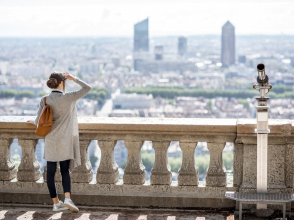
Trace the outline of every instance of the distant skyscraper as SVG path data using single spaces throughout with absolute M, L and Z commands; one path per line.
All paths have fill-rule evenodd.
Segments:
M 149 38 L 148 18 L 134 25 L 134 51 L 149 51 Z
M 163 46 L 155 46 L 155 50 L 154 48 L 155 54 L 155 60 L 163 60 Z
M 239 63 L 246 63 L 246 56 L 244 55 L 239 55 L 239 58 L 238 59 Z
M 294 67 L 294 55 L 290 57 L 291 62 L 291 66 Z
M 183 37 L 179 37 L 178 40 L 178 55 L 181 56 L 186 56 L 187 50 L 187 38 Z
M 120 60 L 119 56 L 113 56 L 112 59 L 112 63 L 116 66 L 114 67 L 119 67 L 120 65 Z
M 148 18 L 134 25 L 134 52 L 133 56 L 134 64 L 134 69 L 137 70 L 138 70 L 138 65 L 139 65 L 141 61 L 146 60 L 147 56 L 148 58 L 149 50 L 149 35 Z
M 228 21 L 222 28 L 222 39 L 221 58 L 222 66 L 225 67 L 235 64 L 235 29 L 233 25 Z

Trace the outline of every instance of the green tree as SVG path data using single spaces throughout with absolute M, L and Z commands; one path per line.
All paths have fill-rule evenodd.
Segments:
M 21 91 L 16 94 L 16 98 L 22 99 L 20 98 L 26 97 L 30 98 L 34 96 L 34 93 L 32 91 L 26 90 L 22 90 L 24 91 Z
M 209 110 L 212 110 L 212 101 L 213 100 L 209 99 L 208 106 Z
M 38 93 L 38 97 L 42 97 L 48 94 L 46 93 L 48 92 L 42 91 L 41 91 Z
M 20 165 L 21 159 L 20 155 L 17 153 L 15 153 L 12 158 L 13 158 L 14 164 L 15 164 L 15 168 L 18 169 L 19 165 Z
M 121 162 L 120 166 L 122 169 L 126 169 L 125 168 L 127 164 L 127 161 L 122 161 L 124 162 Z
M 98 159 L 99 158 L 94 155 L 93 154 L 90 158 L 90 162 L 92 166 L 93 167 L 98 160 Z
M 16 90 L 8 89 L 6 90 L 1 90 L 0 94 L 0 98 L 4 98 L 15 97 L 17 93 L 17 91 Z
M 224 152 L 223 150 L 223 162 L 226 169 L 227 170 L 233 170 L 233 152 L 231 151 L 226 151 Z
M 238 101 L 242 104 L 243 104 L 244 107 L 248 109 L 249 109 L 249 103 L 247 99 L 238 99 Z
M 274 92 L 278 94 L 287 92 L 291 92 L 293 91 L 292 87 L 283 85 L 274 85 L 272 89 L 271 88 L 271 92 Z
M 149 153 L 145 150 L 142 150 L 141 152 L 141 156 L 143 164 L 144 165 L 146 170 L 148 171 L 152 171 L 151 170 L 153 167 L 155 159 L 155 155 L 153 153 Z
M 247 90 L 216 90 L 208 89 L 210 90 L 204 89 L 185 89 L 178 87 L 135 87 L 131 88 L 127 88 L 123 90 L 124 93 L 150 94 L 152 94 L 154 98 L 155 97 L 159 96 L 163 98 L 172 99 L 175 97 L 181 96 L 196 97 L 204 97 L 210 99 L 217 97 L 225 97 L 232 98 L 230 97 L 239 98 L 251 98 L 255 96 L 259 95 L 258 91 L 253 89 Z M 273 91 L 272 91 L 271 96 L 272 97 L 276 95 Z M 293 94 L 294 96 L 294 93 L 290 93 Z
M 203 174 L 207 172 L 206 171 L 209 166 L 210 159 L 210 155 L 208 154 L 204 154 L 206 155 L 200 156 L 195 157 L 195 163 L 199 170 L 199 174 Z
M 103 102 L 104 101 L 106 97 L 108 92 L 107 91 L 105 88 L 101 88 L 96 87 L 92 88 L 90 92 L 84 97 L 87 98 L 94 100 L 97 100 L 101 102 Z
M 182 164 L 182 157 L 177 158 L 169 157 L 168 158 L 168 162 L 171 168 L 172 173 L 173 172 L 176 172 L 177 173 L 180 168 Z

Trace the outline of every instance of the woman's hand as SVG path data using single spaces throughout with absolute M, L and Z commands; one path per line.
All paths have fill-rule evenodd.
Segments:
M 74 78 L 74 76 L 73 76 L 67 72 L 68 73 L 63 73 L 63 76 L 67 78 L 69 80 L 73 80 Z
M 35 125 L 33 121 L 32 120 L 28 120 L 27 123 L 34 124 Z

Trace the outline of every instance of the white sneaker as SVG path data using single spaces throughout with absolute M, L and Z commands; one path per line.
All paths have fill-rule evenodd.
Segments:
M 53 204 L 53 211 L 59 211 L 64 210 L 68 210 L 68 208 L 64 206 L 63 202 L 62 201 L 58 201 L 60 202 L 60 205 L 56 204 Z
M 79 211 L 78 206 L 77 208 L 71 199 L 70 199 L 64 202 L 64 206 L 68 208 L 69 209 L 74 212 L 78 212 Z

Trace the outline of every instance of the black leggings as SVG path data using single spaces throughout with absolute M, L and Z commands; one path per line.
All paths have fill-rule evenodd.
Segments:
M 50 194 L 51 198 L 53 198 L 57 197 L 57 194 L 55 182 L 55 174 L 57 166 L 57 162 L 55 162 L 47 161 L 47 184 Z M 70 192 L 71 194 L 71 183 L 69 171 L 69 164 L 70 160 L 66 160 L 64 161 L 60 161 L 60 170 L 62 177 L 62 182 L 64 193 L 66 192 Z

